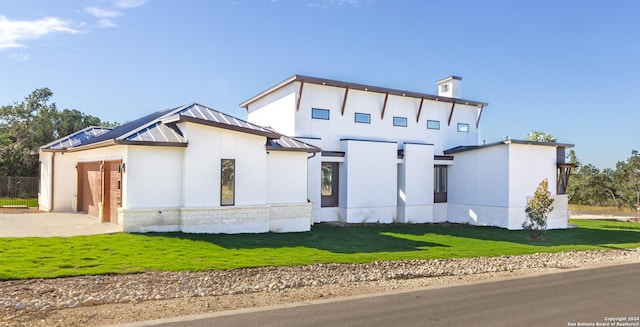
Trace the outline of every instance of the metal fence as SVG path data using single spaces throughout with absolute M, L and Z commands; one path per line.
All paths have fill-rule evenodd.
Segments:
M 39 177 L 22 177 L 0 176 L 0 207 L 38 207 Z

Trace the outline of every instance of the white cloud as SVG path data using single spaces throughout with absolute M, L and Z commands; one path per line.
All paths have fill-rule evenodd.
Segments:
M 133 8 L 141 6 L 145 4 L 146 4 L 147 0 L 116 0 L 114 4 L 116 7 L 123 8 Z
M 55 32 L 74 33 L 79 33 L 79 31 L 72 28 L 72 22 L 55 17 L 48 17 L 32 21 L 21 21 L 17 20 L 13 21 L 8 19 L 4 16 L 0 16 L 0 50 L 10 48 L 15 48 L 24 47 L 23 41 L 28 40 L 36 39 Z
M 104 28 L 110 28 L 117 27 L 117 23 L 116 25 L 112 20 L 106 19 L 100 19 L 98 22 L 98 26 Z
M 9 55 L 9 57 L 10 59 L 20 61 L 25 61 L 29 59 L 30 57 L 30 55 L 26 53 L 13 53 Z
M 84 10 L 97 18 L 112 18 L 117 17 L 121 15 L 121 12 L 114 10 L 103 9 L 95 7 L 89 7 Z

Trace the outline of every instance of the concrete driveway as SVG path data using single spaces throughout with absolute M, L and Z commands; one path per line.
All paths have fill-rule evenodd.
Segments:
M 60 236 L 65 237 L 69 236 L 88 235 L 103 234 L 121 232 L 122 230 L 119 226 L 109 223 L 102 223 L 98 219 L 82 213 L 42 213 L 10 214 L 0 213 L 0 237 L 53 237 Z

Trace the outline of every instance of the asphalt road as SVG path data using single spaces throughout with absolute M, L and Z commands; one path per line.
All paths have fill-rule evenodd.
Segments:
M 257 326 L 330 326 L 334 327 L 345 326 L 595 326 L 597 322 L 602 326 L 625 326 L 618 322 L 630 323 L 627 326 L 640 326 L 640 291 L 640 263 L 599 268 L 578 270 L 538 276 L 415 291 L 404 293 L 314 304 L 305 304 L 286 308 L 237 314 L 222 313 L 218 316 L 204 319 L 164 324 L 160 326 L 236 326 L 240 327 Z

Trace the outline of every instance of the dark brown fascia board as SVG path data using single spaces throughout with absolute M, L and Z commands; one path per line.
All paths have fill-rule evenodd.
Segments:
M 70 148 L 67 148 L 65 152 L 73 152 L 87 150 L 104 147 L 115 145 L 116 145 L 116 143 L 113 139 L 109 139 L 104 141 L 95 143 L 87 144 L 87 145 Z
M 153 146 L 174 147 L 186 147 L 188 146 L 188 142 L 167 142 L 145 141 L 140 141 L 122 140 L 118 140 L 117 139 L 116 144 L 125 145 L 130 145 L 149 146 Z
M 243 127 L 225 124 L 212 121 L 208 120 L 200 119 L 188 116 L 180 115 L 178 122 L 188 122 L 225 129 L 250 134 L 262 136 L 269 138 L 279 139 L 281 137 L 277 133 L 245 128 Z
M 570 148 L 574 147 L 574 144 L 562 143 L 540 142 L 536 141 L 520 140 L 507 140 L 482 145 L 466 146 L 458 147 L 442 151 L 445 155 L 457 153 L 464 152 L 496 146 L 502 145 L 515 144 L 531 145 L 540 146 L 548 146 L 555 147 Z
M 392 95 L 426 99 L 436 101 L 440 101 L 462 105 L 480 106 L 485 107 L 489 104 L 472 100 L 453 98 L 417 92 L 406 91 L 356 83 L 352 83 L 334 80 L 301 75 L 293 75 L 293 76 L 258 94 L 240 104 L 240 107 L 247 109 L 250 104 L 267 95 L 293 82 L 305 80 L 303 82 L 314 84 L 344 88 L 349 87 L 349 88 L 363 91 L 374 92 L 383 94 L 388 93 Z
M 321 151 L 322 150 L 316 147 L 312 148 L 294 148 L 282 147 L 266 146 L 266 150 L 269 151 L 274 151 L 295 152 L 301 152 L 312 153 L 316 153 Z

